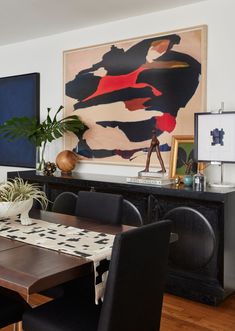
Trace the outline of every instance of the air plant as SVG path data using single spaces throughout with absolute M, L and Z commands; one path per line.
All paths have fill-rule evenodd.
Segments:
M 46 195 L 37 184 L 33 183 L 28 183 L 27 181 L 23 181 L 23 179 L 18 177 L 14 178 L 16 179 L 11 179 L 5 182 L 0 184 L 0 202 L 15 202 L 24 201 L 29 199 L 33 199 L 39 202 L 42 208 L 46 209 L 48 204 L 48 200 Z

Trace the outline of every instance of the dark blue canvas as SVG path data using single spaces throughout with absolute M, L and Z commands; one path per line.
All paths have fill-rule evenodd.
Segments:
M 0 78 L 0 124 L 3 124 L 7 120 L 13 117 L 19 117 L 23 116 L 39 118 L 39 91 L 40 87 L 39 82 L 39 73 L 32 73 L 23 75 L 13 76 Z M 35 146 L 26 139 L 16 139 L 10 142 L 8 141 L 0 135 L 0 165 L 25 167 L 34 168 L 36 161 L 36 151 Z

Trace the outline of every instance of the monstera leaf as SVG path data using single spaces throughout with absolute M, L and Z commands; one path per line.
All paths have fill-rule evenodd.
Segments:
M 82 134 L 87 128 L 86 126 L 77 115 L 72 115 L 58 120 L 57 117 L 62 110 L 64 106 L 60 106 L 52 119 L 50 115 L 51 108 L 47 108 L 47 117 L 42 123 L 38 123 L 38 122 L 35 118 L 21 117 L 14 117 L 6 121 L 4 124 L 0 125 L 0 134 L 2 134 L 2 137 L 10 141 L 21 137 L 25 137 L 35 145 L 40 146 L 44 145 L 48 142 L 50 142 L 63 136 L 64 133 L 69 132 L 74 132 L 77 136 Z

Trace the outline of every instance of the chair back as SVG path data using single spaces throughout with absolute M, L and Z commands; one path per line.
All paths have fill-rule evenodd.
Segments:
M 100 220 L 102 223 L 113 224 L 125 224 L 135 226 L 139 226 L 143 225 L 142 217 L 138 209 L 129 200 L 123 199 L 121 195 L 106 193 L 86 191 L 81 191 L 77 194 L 70 192 L 63 192 L 58 195 L 53 203 L 52 211 L 55 212 L 83 217 Z
M 79 191 L 75 209 L 75 215 L 77 216 L 95 219 L 103 223 L 112 224 L 121 224 L 121 220 L 123 199 L 124 198 L 120 195 L 100 192 L 86 191 Z
M 53 203 L 52 210 L 54 212 L 66 214 L 70 215 L 74 215 L 75 211 L 76 204 L 77 200 L 77 194 L 76 194 L 72 192 L 63 192 L 58 195 Z
M 139 226 L 143 225 L 143 220 L 141 215 L 139 211 L 135 205 L 129 201 L 125 199 L 123 199 L 123 205 L 122 218 L 121 223 L 124 224 L 134 226 Z
M 160 327 L 163 293 L 166 273 L 170 234 L 171 221 L 160 221 L 118 234 L 115 238 L 104 299 L 97 331 L 128 331 L 132 330 L 139 331 L 157 331 Z

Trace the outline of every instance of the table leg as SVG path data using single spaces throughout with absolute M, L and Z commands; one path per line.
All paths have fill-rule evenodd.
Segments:
M 15 323 L 14 326 L 13 330 L 16 331 L 23 331 L 22 324 L 21 320 L 20 322 Z
M 16 331 L 23 331 L 22 325 L 22 321 L 18 321 L 20 322 L 14 323 L 14 325 L 13 330 Z M 25 298 L 28 304 L 29 302 L 30 296 L 27 294 L 26 298 Z

